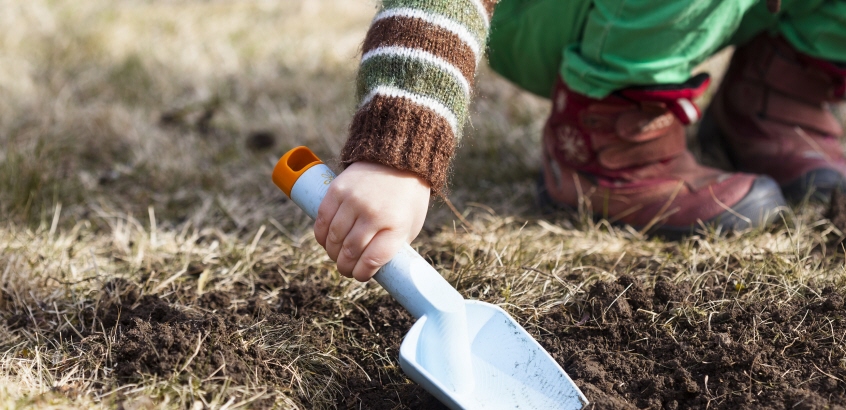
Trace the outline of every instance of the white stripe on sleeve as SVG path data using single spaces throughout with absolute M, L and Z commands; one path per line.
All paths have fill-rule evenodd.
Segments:
M 366 106 L 377 95 L 381 95 L 389 97 L 403 98 L 432 111 L 444 118 L 447 121 L 455 136 L 459 135 L 457 131 L 458 126 L 456 117 L 447 107 L 432 98 L 412 93 L 395 87 L 385 86 L 377 86 L 364 98 L 358 108 L 360 109 Z
M 464 26 L 456 22 L 441 15 L 426 12 L 421 10 L 409 8 L 397 8 L 384 11 L 376 15 L 373 22 L 389 18 L 398 17 L 417 18 L 426 22 L 442 28 L 454 34 L 470 47 L 474 54 L 478 66 L 481 56 L 481 45 L 486 39 L 479 39 Z

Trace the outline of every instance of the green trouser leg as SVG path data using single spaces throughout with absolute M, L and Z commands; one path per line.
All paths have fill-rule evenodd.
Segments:
M 759 0 L 705 0 L 693 1 L 633 0 L 502 0 L 492 20 L 489 44 L 489 61 L 494 69 L 527 90 L 543 96 L 549 96 L 557 74 L 561 75 L 571 89 L 595 98 L 601 98 L 618 89 L 634 85 L 682 83 L 688 79 L 692 68 L 719 49 L 737 29 L 745 12 Z M 533 64 L 546 64 L 544 68 L 528 67 Z
M 673 84 L 687 81 L 693 68 L 722 47 L 739 27 L 743 15 L 760 0 L 663 1 L 657 0 L 595 0 L 580 41 L 565 50 L 561 70 L 564 81 L 574 90 L 595 98 L 601 98 L 618 89 L 634 85 Z
M 500 74 L 525 89 L 542 97 L 549 97 L 559 72 L 564 49 L 569 45 L 578 42 L 591 4 L 590 0 L 502 0 L 498 5 L 492 18 L 488 44 L 488 60 L 491 67 Z
M 815 57 L 835 62 L 846 63 L 846 0 L 783 0 L 781 13 L 775 15 L 769 12 L 763 3 L 756 5 L 746 13 L 738 30 L 731 40 L 731 44 L 742 44 L 764 30 L 769 30 L 782 35 L 800 52 Z
M 489 42 L 489 61 L 494 70 L 531 92 L 548 98 L 557 75 L 561 75 L 571 89 L 595 98 L 602 98 L 615 90 L 635 85 L 682 83 L 688 79 L 693 68 L 724 46 L 742 42 L 765 30 L 780 31 L 800 52 L 835 61 L 846 61 L 846 3 L 842 0 L 784 0 L 781 13 L 774 15 L 767 11 L 764 0 L 700 0 L 695 2 L 651 0 L 502 0 L 493 17 Z

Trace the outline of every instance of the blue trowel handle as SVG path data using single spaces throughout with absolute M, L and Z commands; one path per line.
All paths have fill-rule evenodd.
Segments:
M 412 248 L 406 243 L 391 261 L 379 270 L 373 278 L 416 318 L 429 314 L 441 315 L 459 312 L 463 315 L 464 301 L 460 294 Z M 276 165 L 273 172 L 273 181 L 281 189 L 302 209 L 312 218 L 316 218 L 318 209 L 335 175 L 329 168 L 306 147 L 297 147 L 285 154 Z

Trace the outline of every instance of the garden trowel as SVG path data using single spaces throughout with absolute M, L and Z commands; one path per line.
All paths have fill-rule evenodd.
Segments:
M 485 302 L 464 299 L 443 277 L 409 246 L 405 245 L 401 251 L 373 277 L 391 295 L 417 319 L 401 344 L 398 360 L 404 372 L 451 409 L 579 409 L 589 404 L 584 395 L 552 357 L 507 313 L 499 307 Z M 316 217 L 319 205 L 336 175 L 306 147 L 298 147 L 284 154 L 273 170 L 273 182 L 312 218 Z

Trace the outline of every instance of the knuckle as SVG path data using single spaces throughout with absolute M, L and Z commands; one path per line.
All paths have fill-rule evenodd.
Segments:
M 341 238 L 337 228 L 332 227 L 329 230 L 327 237 L 328 242 L 333 243 L 340 243 L 343 238 Z
M 350 194 L 350 190 L 347 183 L 345 179 L 341 178 L 336 178 L 329 186 L 327 190 L 327 196 L 331 195 L 331 196 L 339 198 L 345 198 Z
M 364 255 L 360 260 L 361 265 L 369 270 L 374 270 L 380 268 L 388 262 L 385 258 L 377 255 Z
M 327 216 L 326 218 L 325 212 L 318 212 L 318 214 L 315 220 L 314 226 L 316 231 L 318 228 L 322 228 L 327 222 Z
M 363 208 L 361 213 L 363 217 L 370 221 L 378 220 L 381 219 L 381 214 L 378 210 L 371 206 L 365 206 L 367 207 Z
M 357 247 L 347 243 L 345 243 L 342 248 L 341 252 L 344 256 L 345 257 L 351 259 L 355 259 L 358 255 L 359 251 L 358 251 Z
M 336 177 L 329 186 L 327 190 L 327 196 L 333 195 L 338 193 L 343 190 L 345 184 L 344 183 L 344 179 L 342 178 L 338 178 Z

